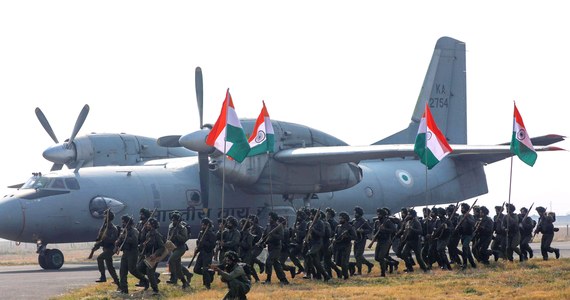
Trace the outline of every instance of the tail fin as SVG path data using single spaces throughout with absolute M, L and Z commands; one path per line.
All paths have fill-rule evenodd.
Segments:
M 439 128 L 450 144 L 467 144 L 466 84 L 466 74 L 465 43 L 448 37 L 441 37 L 436 44 L 432 58 L 426 75 L 408 128 L 394 134 L 375 143 L 373 145 L 388 144 L 409 144 L 414 143 L 417 133 L 419 123 L 424 109 L 424 105 L 427 101 L 433 116 Z

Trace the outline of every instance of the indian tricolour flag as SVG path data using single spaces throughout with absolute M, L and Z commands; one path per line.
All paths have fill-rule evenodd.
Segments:
M 210 132 L 206 140 L 207 145 L 212 146 L 221 151 L 236 161 L 241 163 L 247 155 L 250 149 L 248 142 L 234 107 L 232 99 L 228 88 L 219 118 Z
M 257 119 L 251 135 L 248 142 L 251 149 L 248 156 L 252 156 L 264 153 L 273 152 L 274 150 L 274 133 L 270 117 L 267 110 L 264 101 L 263 106 L 261 111 Z
M 449 154 L 452 150 L 446 140 L 445 136 L 441 133 L 436 124 L 426 102 L 425 110 L 420 122 L 414 147 L 414 151 L 418 156 L 421 162 L 426 165 L 428 169 L 430 169 L 442 160 L 445 156 Z
M 513 127 L 512 138 L 511 142 L 510 149 L 512 153 L 517 155 L 523 162 L 532 167 L 536 161 L 537 157 L 537 153 L 535 151 L 529 136 L 527 132 L 521 116 L 517 108 L 515 102 L 514 107 L 514 114 Z

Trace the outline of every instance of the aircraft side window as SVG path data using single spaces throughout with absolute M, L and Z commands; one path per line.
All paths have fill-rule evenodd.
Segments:
M 190 207 L 197 206 L 201 205 L 201 196 L 199 191 L 195 190 L 190 190 L 186 192 L 187 200 L 187 206 Z
M 80 189 L 78 181 L 74 178 L 65 178 L 65 182 L 68 188 L 72 190 L 78 190 Z
M 51 188 L 58 189 L 65 189 L 65 185 L 62 179 L 58 178 L 59 179 L 55 179 L 51 185 Z
M 109 209 L 116 214 L 124 210 L 126 206 L 120 201 L 109 197 L 101 196 L 97 196 L 90 200 L 89 205 L 89 210 L 91 215 L 95 218 L 99 219 L 104 218 L 105 210 Z
M 107 208 L 107 204 L 103 197 L 96 197 L 91 200 L 91 201 L 89 205 L 89 209 L 92 216 L 96 218 L 103 218 L 104 216 L 104 212 Z

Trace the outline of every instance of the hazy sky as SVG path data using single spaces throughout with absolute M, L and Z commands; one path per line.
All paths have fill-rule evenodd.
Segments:
M 563 1 L 536 2 L 522 1 L 329 1 L 138 1 L 1 1 L 0 6 L 0 98 L 2 102 L 0 125 L 2 135 L 0 185 L 5 186 L 22 182 L 34 171 L 47 171 L 52 164 L 42 159 L 41 152 L 53 143 L 36 118 L 34 108 L 41 107 L 60 141 L 69 137 L 78 114 L 84 104 L 91 105 L 91 111 L 80 133 L 97 132 L 123 132 L 154 137 L 172 134 L 183 134 L 197 129 L 199 124 L 194 86 L 194 68 L 201 65 L 204 74 L 205 122 L 215 123 L 227 87 L 231 91 L 238 115 L 243 118 L 256 118 L 264 99 L 272 119 L 301 123 L 334 135 L 352 145 L 370 144 L 407 127 L 437 39 L 444 35 L 466 42 L 467 57 L 468 142 L 477 145 L 508 142 L 511 136 L 514 99 L 531 136 L 555 133 L 569 136 L 568 106 L 570 75 L 570 21 Z M 551 206 L 560 214 L 570 212 L 570 190 L 567 185 L 570 171 L 570 153 L 540 153 L 535 167 L 531 168 L 516 159 L 513 168 L 512 202 L 518 207 L 534 205 Z M 510 161 L 506 160 L 486 167 L 490 193 L 479 198 L 479 204 L 492 207 L 508 199 Z M 570 149 L 570 142 L 566 141 L 556 145 Z

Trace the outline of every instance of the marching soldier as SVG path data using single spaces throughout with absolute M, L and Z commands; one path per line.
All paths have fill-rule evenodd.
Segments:
M 283 225 L 284 231 L 284 237 L 282 243 L 281 251 L 280 253 L 279 262 L 282 266 L 284 271 L 289 271 L 292 279 L 297 275 L 295 266 L 290 266 L 285 263 L 290 256 L 289 251 L 290 246 L 291 234 L 292 230 L 288 226 L 286 217 L 279 216 L 278 222 Z
M 220 257 L 224 258 L 224 253 L 228 251 L 233 251 L 237 253 L 239 251 L 238 249 L 241 235 L 238 229 L 238 222 L 236 218 L 232 216 L 228 216 L 226 219 L 226 223 L 224 231 L 222 232 L 220 246 L 221 251 L 220 252 Z
M 253 247 L 251 255 L 252 263 L 251 265 L 255 264 L 259 264 L 260 273 L 263 273 L 265 268 L 265 264 L 257 258 L 261 253 L 263 249 L 255 245 L 259 242 L 263 235 L 264 229 L 259 223 L 259 218 L 255 215 L 250 215 L 249 218 L 251 227 L 249 229 L 251 235 L 253 235 Z
M 216 235 L 213 230 L 213 225 L 210 219 L 204 218 L 201 222 L 201 230 L 197 240 L 197 244 L 194 255 L 198 254 L 197 256 L 196 263 L 194 269 L 193 268 L 194 273 L 202 275 L 203 279 L 203 283 L 206 288 L 211 289 L 212 275 L 208 270 L 208 268 L 212 263 L 212 259 L 214 255 L 214 250 L 216 243 Z
M 282 242 L 284 235 L 283 225 L 278 222 L 278 215 L 274 212 L 269 212 L 269 224 L 266 229 L 266 232 L 263 239 L 258 243 L 267 244 L 268 254 L 265 264 L 266 279 L 263 284 L 271 284 L 272 271 L 274 267 L 277 276 L 281 284 L 285 285 L 289 284 L 284 272 L 283 267 L 279 261 L 280 253 L 281 255 Z
M 353 227 L 349 223 L 349 215 L 345 212 L 341 212 L 339 215 L 339 223 L 335 230 L 335 239 L 333 244 L 334 258 L 337 265 L 341 267 L 342 276 L 346 281 L 349 277 L 349 267 L 350 253 L 352 246 L 352 240 L 356 239 L 356 233 Z
M 520 240 L 521 239 L 519 226 L 518 224 L 519 218 L 515 212 L 515 206 L 510 203 L 506 205 L 507 211 L 507 215 L 504 217 L 502 226 L 506 234 L 506 253 L 508 261 L 513 261 L 513 252 L 516 252 L 519 256 L 519 260 L 522 261 L 523 260 L 521 252 L 519 248 Z
M 151 215 L 151 213 L 148 209 L 144 208 L 141 208 L 139 212 L 139 221 L 136 226 L 136 228 L 139 233 L 139 244 L 142 244 L 145 240 L 145 235 L 144 233 L 146 232 L 145 227 L 146 222 L 147 222 Z
M 298 269 L 297 275 L 298 274 L 306 271 L 303 266 L 297 257 L 303 255 L 302 251 L 303 246 L 303 242 L 307 231 L 307 217 L 305 213 L 301 208 L 296 213 L 296 219 L 295 223 L 293 227 L 293 235 L 291 239 L 289 250 L 291 260 Z
M 120 278 L 119 289 L 121 294 L 128 294 L 128 287 L 127 276 L 129 272 L 134 276 L 139 279 L 141 285 L 148 289 L 149 284 L 147 279 L 139 271 L 137 267 L 138 253 L 138 237 L 139 233 L 133 226 L 133 221 L 131 217 L 127 215 L 121 217 L 123 230 L 120 237 L 117 239 L 115 253 L 123 251 L 120 264 Z
M 489 257 L 491 253 L 489 247 L 493 238 L 494 224 L 493 220 L 489 216 L 489 210 L 483 205 L 480 209 L 480 222 L 476 228 L 474 229 L 474 233 L 477 237 L 477 241 L 475 246 L 479 261 L 487 266 L 489 263 Z
M 402 224 L 401 220 L 397 217 L 396 216 L 392 216 L 390 209 L 386 207 L 381 208 L 387 212 L 387 217 L 394 225 L 396 229 L 396 233 L 399 230 L 402 225 Z M 388 253 L 386 258 L 389 268 L 389 273 L 392 273 L 394 269 L 398 270 L 399 261 L 391 257 L 391 256 L 388 251 Z M 391 239 L 392 243 L 391 247 L 393 251 L 397 250 L 399 246 L 400 245 L 396 246 L 395 243 L 399 243 L 399 237 L 395 236 L 395 234 L 394 234 Z
M 321 262 L 321 250 L 323 246 L 323 237 L 325 234 L 325 227 L 324 223 L 320 218 L 320 211 L 316 209 L 312 209 L 310 210 L 312 222 L 308 227 L 307 233 L 303 242 L 304 249 L 308 249 L 305 258 L 307 272 L 314 269 L 316 273 L 313 274 L 315 278 L 323 278 L 325 282 L 331 279 L 326 272 Z M 304 278 L 310 278 L 308 273 Z
M 533 230 L 536 225 L 536 221 L 533 220 L 528 214 L 529 212 L 527 208 L 524 207 L 520 209 L 519 220 L 519 224 L 521 236 L 521 240 L 520 247 L 523 260 L 527 260 L 533 257 L 533 251 L 529 244 L 532 238 Z
M 480 256 L 477 252 L 476 244 L 477 246 L 479 236 L 475 233 L 475 229 L 479 227 L 480 225 L 481 219 L 480 206 L 476 205 L 474 206 L 473 207 L 473 217 L 475 221 L 472 241 L 471 242 L 471 249 L 473 257 L 478 261 Z
M 135 228 L 138 232 L 138 252 L 142 251 L 144 241 L 146 240 L 146 232 L 145 225 L 148 221 L 148 220 L 151 216 L 151 211 L 145 208 L 141 208 L 139 211 L 139 222 L 137 223 Z M 143 287 L 144 286 L 143 282 L 138 282 L 135 286 L 139 287 Z M 161 274 L 157 273 L 157 277 Z
M 373 244 L 376 240 L 375 255 L 375 260 L 379 262 L 381 272 L 380 276 L 385 278 L 387 267 L 389 250 L 391 246 L 391 242 L 394 235 L 396 231 L 396 226 L 388 217 L 388 212 L 381 208 L 377 208 L 377 216 L 378 218 L 375 223 L 375 231 L 374 238 L 372 242 Z
M 460 236 L 458 232 L 454 230 L 459 222 L 459 216 L 456 211 L 457 211 L 456 205 L 449 205 L 446 210 L 447 215 L 451 226 L 449 227 L 450 231 L 450 235 L 448 247 L 449 256 L 449 260 L 453 263 L 455 263 L 461 267 L 462 263 L 460 256 L 462 253 L 458 248 L 460 240 Z
M 325 271 L 332 277 L 332 270 L 334 270 L 338 278 L 342 278 L 342 273 L 338 266 L 334 263 L 332 259 L 333 255 L 333 246 L 332 246 L 335 235 L 335 231 L 338 223 L 335 219 L 336 212 L 331 208 L 326 208 L 326 216 L 325 223 L 327 230 L 326 239 L 323 240 L 324 244 L 323 247 L 323 259 Z
M 504 203 L 502 206 L 495 206 L 495 210 L 496 214 L 493 219 L 494 223 L 494 228 L 495 236 L 491 244 L 491 249 L 494 256 L 494 260 L 496 261 L 500 258 L 505 258 L 506 232 L 503 227 L 502 223 L 505 216 L 502 212 L 503 212 Z
M 436 224 L 436 228 L 431 237 L 436 241 L 436 248 L 437 254 L 439 261 L 438 263 L 442 270 L 451 270 L 450 262 L 449 261 L 445 250 L 448 245 L 451 234 L 451 222 L 447 219 L 446 214 L 446 210 L 443 208 L 438 208 L 438 221 Z
M 547 214 L 545 208 L 540 206 L 535 209 L 539 214 L 540 218 L 536 229 L 535 230 L 535 234 L 542 233 L 541 246 L 541 252 L 544 260 L 548 260 L 548 253 L 555 253 L 556 260 L 560 257 L 560 253 L 559 249 L 551 247 L 551 245 L 554 235 L 555 229 L 553 223 L 555 220 L 554 214 Z
M 147 278 L 147 283 L 145 286 L 145 291 L 148 287 L 148 281 L 153 291 L 153 295 L 158 295 L 159 293 L 156 275 L 155 274 L 158 263 L 154 263 L 154 265 L 147 265 L 145 259 L 154 260 L 162 256 L 163 252 L 167 250 L 164 245 L 163 236 L 158 232 L 159 224 L 155 218 L 150 218 L 145 226 L 146 234 L 146 239 L 143 243 L 143 248 L 141 252 L 141 259 L 139 262 L 137 267 L 142 274 L 146 274 Z M 184 283 L 186 279 L 182 279 Z
M 435 231 L 437 224 L 437 208 L 433 207 L 430 211 L 428 220 L 426 222 L 425 240 L 426 242 L 424 247 L 428 249 L 421 249 L 424 253 L 424 261 L 428 269 L 431 269 L 433 264 L 434 263 L 439 261 L 436 248 L 437 241 L 433 239 L 433 232 Z
M 405 260 L 406 268 L 405 272 L 413 272 L 413 259 L 411 256 L 411 251 L 413 251 L 415 255 L 417 263 L 418 263 L 423 271 L 427 271 L 427 268 L 421 256 L 420 240 L 420 236 L 422 232 L 422 228 L 420 223 L 417 218 L 417 214 L 415 210 L 410 209 L 407 217 L 408 221 L 406 222 L 404 234 L 402 240 L 405 244 L 402 255 Z
M 239 250 L 238 254 L 242 262 L 243 262 L 249 266 L 249 269 L 256 282 L 258 282 L 259 278 L 255 269 L 253 265 L 253 246 L 254 248 L 253 242 L 255 237 L 250 233 L 251 222 L 249 218 L 242 218 L 240 221 L 240 226 L 241 228 L 240 233 L 240 237 Z
M 188 288 L 193 274 L 189 272 L 187 268 L 182 265 L 181 258 L 187 250 L 186 242 L 188 239 L 188 233 L 184 222 L 181 221 L 181 214 L 177 211 L 173 211 L 171 215 L 171 224 L 169 225 L 168 236 L 168 240 L 172 242 L 176 247 L 172 252 L 168 261 L 171 274 L 171 278 L 166 283 L 176 285 L 179 278 L 181 280 L 183 289 Z
M 362 208 L 357 205 L 354 209 L 354 219 L 352 220 L 352 224 L 356 231 L 357 237 L 354 243 L 354 254 L 356 261 L 357 274 L 360 275 L 362 274 L 362 264 L 367 265 L 368 269 L 369 274 L 374 265 L 367 260 L 364 256 L 364 249 L 366 245 L 367 236 L 373 231 L 368 221 L 363 216 L 364 213 Z
M 112 222 L 114 218 L 114 213 L 109 210 L 108 209 L 105 221 L 100 231 L 101 235 L 100 239 L 96 242 L 95 247 L 102 247 L 103 251 L 97 258 L 97 262 L 99 271 L 101 275 L 99 280 L 96 280 L 96 282 L 106 282 L 105 265 L 107 266 L 107 269 L 112 278 L 114 283 L 119 287 L 119 278 L 113 265 L 113 261 L 112 259 L 114 252 L 115 243 L 118 238 L 118 229 Z
M 469 213 L 470 209 L 470 205 L 466 203 L 461 203 L 461 212 L 462 216 L 459 222 L 458 226 L 457 231 L 460 237 L 462 245 L 462 259 L 463 263 L 462 268 L 466 270 L 468 262 L 469 262 L 472 268 L 476 268 L 476 264 L 471 251 L 471 247 L 470 243 L 473 238 L 473 234 L 475 225 L 475 220 L 473 216 Z

